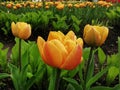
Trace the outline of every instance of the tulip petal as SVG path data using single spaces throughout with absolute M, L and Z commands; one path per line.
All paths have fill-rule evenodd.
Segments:
M 69 31 L 66 35 L 66 39 L 76 40 L 76 36 L 74 32 L 73 31 Z
M 102 27 L 99 29 L 100 35 L 101 33 L 101 38 L 100 45 L 102 45 L 105 41 L 108 35 L 109 31 L 107 27 Z
M 37 41 L 38 48 L 41 54 L 43 54 L 43 48 L 45 41 L 42 37 L 38 36 Z
M 48 40 L 49 41 L 54 39 L 58 39 L 58 40 L 62 41 L 63 37 L 64 39 L 64 34 L 62 32 L 58 31 L 59 32 L 53 31 L 52 30 L 49 34 L 47 41 Z
M 79 65 L 81 61 L 82 51 L 81 46 L 79 45 L 77 45 L 71 52 L 67 58 L 66 59 L 64 63 L 63 64 L 62 66 L 61 64 L 61 68 L 68 70 L 71 70 L 77 67 L 77 65 Z
M 18 29 L 20 30 L 19 33 L 19 37 L 22 39 L 28 39 L 30 37 L 31 33 L 31 26 L 28 24 L 23 24 L 25 23 L 21 24 L 21 27 L 19 24 Z
M 16 27 L 16 25 L 13 21 L 11 25 L 12 32 L 14 36 L 18 37 L 18 31 Z
M 84 28 L 83 38 L 84 36 L 85 38 L 85 36 L 87 32 L 88 31 L 92 28 L 91 27 L 88 23 Z
M 46 57 L 45 56 L 43 52 L 43 48 L 45 43 L 45 41 L 42 37 L 38 36 L 37 41 L 38 48 L 42 58 L 43 58 L 44 62 L 47 63 Z
M 76 40 L 77 44 L 79 44 L 83 49 L 83 39 L 81 38 L 79 38 Z
M 48 62 L 47 61 L 48 65 L 55 67 L 59 67 L 63 62 L 65 56 L 66 58 L 66 53 L 67 53 L 64 46 L 62 44 L 59 40 L 51 40 L 53 41 L 49 41 L 45 43 L 43 50 L 45 56 Z
M 100 33 L 94 28 L 90 28 L 92 29 L 86 31 L 86 35 L 84 37 L 85 42 L 90 45 L 96 45 L 96 46 L 100 43 L 101 37 Z
M 64 45 L 66 49 L 68 52 L 69 54 L 71 52 L 76 45 L 76 42 L 70 39 L 64 41 Z

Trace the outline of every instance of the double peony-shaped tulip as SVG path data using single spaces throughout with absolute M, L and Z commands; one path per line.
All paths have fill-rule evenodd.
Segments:
M 13 21 L 11 24 L 12 34 L 16 37 L 23 39 L 28 39 L 30 37 L 31 33 L 31 28 L 30 24 L 28 24 L 24 22 L 17 22 L 16 25 Z
M 54 31 L 50 31 L 50 33 L 49 33 L 47 41 L 45 41 L 42 37 L 38 36 L 37 43 L 40 53 L 44 62 L 49 65 L 56 68 L 68 70 L 71 70 L 75 68 L 79 65 L 82 60 L 82 58 L 81 60 L 82 54 L 83 40 L 81 38 L 77 38 L 73 31 L 69 31 L 65 36 L 62 32 L 58 31 L 59 32 Z
M 103 26 L 94 26 L 87 24 L 84 28 L 84 32 L 83 36 L 84 40 L 88 45 L 95 46 L 101 46 L 105 41 L 108 35 L 109 31 L 107 27 Z

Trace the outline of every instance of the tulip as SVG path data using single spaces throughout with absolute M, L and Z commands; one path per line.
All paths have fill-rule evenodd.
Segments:
M 64 4 L 59 4 L 55 7 L 59 10 L 63 10 L 65 6 Z
M 30 24 L 28 24 L 24 22 L 17 22 L 16 25 L 13 21 L 11 25 L 12 33 L 12 34 L 16 37 L 23 39 L 28 39 L 30 37 L 31 33 L 31 28 Z
M 40 53 L 44 62 L 49 65 L 57 68 L 62 69 L 71 70 L 75 68 L 79 65 L 82 60 L 81 61 L 82 54 L 83 40 L 80 38 L 77 39 L 73 31 L 70 31 L 65 35 L 61 32 L 60 31 L 56 32 L 55 31 L 51 31 L 48 36 L 48 38 L 46 42 L 42 37 L 38 36 L 37 43 Z
M 108 35 L 109 31 L 107 27 L 103 26 L 99 27 L 101 26 L 93 26 L 88 24 L 88 26 L 87 24 L 84 28 L 84 32 L 83 36 L 84 40 L 88 45 L 95 46 L 101 46 L 105 41 Z

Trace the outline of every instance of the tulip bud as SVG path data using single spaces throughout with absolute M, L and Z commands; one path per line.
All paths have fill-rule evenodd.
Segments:
M 28 24 L 24 22 L 17 22 L 16 25 L 13 21 L 11 25 L 12 33 L 12 34 L 16 37 L 23 39 L 28 39 L 30 37 L 31 33 L 31 28 L 30 24 Z
M 88 45 L 95 46 L 101 46 L 105 41 L 108 35 L 109 31 L 107 27 L 103 26 L 99 27 L 101 26 L 93 26 L 88 24 L 88 26 L 87 24 L 84 28 L 84 32 L 83 36 L 84 40 Z

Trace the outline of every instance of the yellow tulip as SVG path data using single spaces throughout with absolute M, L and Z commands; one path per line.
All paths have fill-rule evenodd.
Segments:
M 84 40 L 88 45 L 95 46 L 101 46 L 105 41 L 108 35 L 109 31 L 107 27 L 103 26 L 93 26 L 88 24 L 88 26 L 87 24 L 84 28 L 84 32 L 83 36 Z
M 82 59 L 82 52 L 83 40 L 80 38 L 77 39 L 73 31 L 70 31 L 65 35 L 61 32 L 60 31 L 56 32 L 55 31 L 51 31 L 48 36 L 48 38 L 46 42 L 42 37 L 38 36 L 37 43 L 39 50 L 44 62 L 49 65 L 57 68 L 62 69 L 71 70 L 75 68 L 79 65 L 82 60 L 81 57 Z
M 16 37 L 23 39 L 28 39 L 30 37 L 31 33 L 31 28 L 30 24 L 28 24 L 24 22 L 17 22 L 16 25 L 13 21 L 11 25 L 12 33 L 12 34 Z
M 55 7 L 59 10 L 63 10 L 65 6 L 64 4 L 59 4 Z

